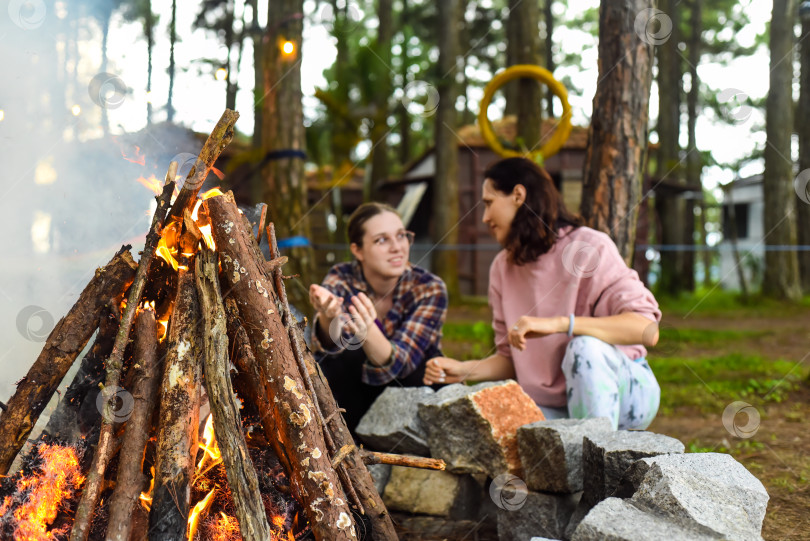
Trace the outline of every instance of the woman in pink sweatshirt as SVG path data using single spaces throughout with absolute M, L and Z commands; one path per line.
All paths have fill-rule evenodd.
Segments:
M 656 345 L 661 314 L 655 298 L 639 279 L 637 273 L 626 266 L 610 236 L 582 225 L 581 219 L 567 210 L 548 173 L 528 159 L 511 158 L 498 161 L 485 172 L 482 201 L 486 206 L 483 219 L 503 248 L 490 267 L 489 302 L 493 313 L 496 353 L 484 359 L 464 362 L 438 356 L 426 363 L 425 384 L 515 379 L 549 418 L 609 417 L 615 428 L 647 428 L 657 412 L 661 390 L 646 360 L 646 346 Z

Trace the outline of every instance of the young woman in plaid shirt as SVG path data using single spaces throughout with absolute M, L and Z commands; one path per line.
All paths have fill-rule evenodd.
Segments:
M 376 398 L 388 385 L 422 386 L 426 359 L 441 355 L 440 346 L 441 328 L 446 316 L 448 302 L 445 284 L 440 278 L 409 262 L 410 247 L 413 242 L 413 233 L 405 230 L 401 219 L 393 207 L 378 203 L 367 203 L 359 207 L 349 218 L 347 230 L 354 261 L 334 265 L 320 285 L 310 285 L 310 301 L 316 312 L 313 322 L 312 346 L 339 406 L 347 411 L 344 415 L 349 429 L 353 432 L 362 417 Z

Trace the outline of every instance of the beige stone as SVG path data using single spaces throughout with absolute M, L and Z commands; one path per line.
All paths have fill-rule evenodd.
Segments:
M 482 498 L 482 486 L 467 474 L 453 474 L 449 472 L 394 466 L 383 494 L 384 503 L 391 510 L 461 519 L 473 518 L 476 514 Z

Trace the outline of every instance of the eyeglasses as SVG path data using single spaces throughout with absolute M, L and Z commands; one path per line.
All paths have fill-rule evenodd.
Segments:
M 407 242 L 408 246 L 413 245 L 415 237 L 414 233 L 410 231 L 398 231 L 393 238 L 386 234 L 375 238 L 372 242 L 374 246 L 381 247 L 390 248 L 393 242 L 400 244 Z

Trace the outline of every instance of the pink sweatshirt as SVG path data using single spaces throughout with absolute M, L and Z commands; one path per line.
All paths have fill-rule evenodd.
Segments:
M 654 321 L 660 321 L 661 313 L 654 297 L 639 279 L 637 272 L 627 267 L 610 237 L 604 233 L 585 227 L 574 228 L 567 226 L 562 229 L 557 241 L 550 251 L 530 263 L 520 266 L 509 263 L 505 249 L 498 254 L 491 265 L 489 281 L 489 301 L 493 314 L 493 325 L 498 353 L 513 360 L 518 382 L 528 395 L 540 405 L 558 407 L 566 406 L 565 381 L 561 368 L 562 359 L 569 339 L 565 332 L 528 340 L 524 352 L 510 346 L 507 339 L 508 331 L 521 316 L 546 317 L 574 315 L 596 317 L 614 315 L 629 311 L 637 313 Z M 646 356 L 646 350 L 642 345 L 618 346 L 631 360 Z

